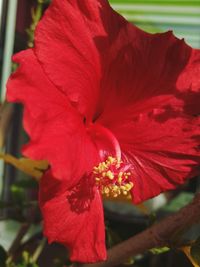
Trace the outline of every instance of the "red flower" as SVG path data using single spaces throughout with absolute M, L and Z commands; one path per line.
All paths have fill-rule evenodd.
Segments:
M 8 100 L 24 103 L 24 126 L 30 137 L 30 143 L 24 147 L 23 154 L 34 159 L 45 159 L 50 162 L 51 168 L 42 179 L 40 187 L 40 204 L 44 219 L 44 231 L 49 240 L 61 242 L 70 248 L 72 260 L 80 262 L 94 262 L 106 258 L 104 234 L 103 212 L 100 193 L 116 196 L 131 193 L 133 202 L 137 203 L 154 196 L 165 190 L 172 189 L 197 173 L 200 159 L 197 147 L 200 142 L 200 124 L 197 115 L 200 111 L 199 103 L 200 97 L 200 51 L 192 49 L 181 40 L 175 38 L 171 32 L 160 34 L 147 34 L 129 23 L 122 17 L 113 11 L 106 0 L 54 0 L 36 29 L 35 47 L 17 54 L 13 59 L 21 65 L 8 82 Z

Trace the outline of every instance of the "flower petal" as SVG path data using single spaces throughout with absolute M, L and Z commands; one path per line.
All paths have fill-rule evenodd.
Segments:
M 200 100 L 200 50 L 193 49 L 188 63 L 183 70 L 178 78 L 176 85 L 177 89 L 180 93 L 179 97 L 183 99 L 185 104 L 184 109 L 185 107 L 185 112 L 194 115 L 199 115 L 200 113 L 200 104 L 199 106 Z
M 7 85 L 7 99 L 10 101 L 20 102 L 24 104 L 25 109 L 24 114 L 24 125 L 31 139 L 30 143 L 24 147 L 23 153 L 27 156 L 39 160 L 44 159 L 49 161 L 52 167 L 53 173 L 56 178 L 63 179 L 67 179 L 70 186 L 83 176 L 86 172 L 90 172 L 96 162 L 98 155 L 96 149 L 86 132 L 82 117 L 77 112 L 70 104 L 67 97 L 51 83 L 44 73 L 34 54 L 33 50 L 26 50 L 16 55 L 13 60 L 20 62 L 20 66 L 14 74 L 10 78 Z M 85 157 L 86 153 L 89 156 Z
M 151 118 L 153 117 L 143 115 L 138 120 L 133 122 L 128 125 L 121 125 L 120 127 L 113 129 L 121 145 L 123 156 L 123 160 L 133 165 L 133 180 L 134 186 L 132 191 L 133 197 L 133 201 L 136 203 L 140 202 L 157 195 L 161 192 L 171 189 L 174 189 L 178 184 L 182 184 L 187 179 L 199 174 L 200 154 L 199 150 L 197 148 L 200 142 L 200 120 L 197 118 L 183 117 L 167 119 L 162 121 L 162 116 Z
M 105 239 L 104 226 L 102 201 L 98 191 L 91 185 L 88 177 L 83 177 L 81 183 L 69 191 L 66 191 L 65 182 L 59 182 L 53 178 L 50 172 L 47 172 L 42 179 L 40 186 L 40 205 L 44 220 L 44 234 L 48 237 L 49 243 L 54 241 L 62 243 L 70 249 L 70 259 L 75 262 L 94 262 L 106 259 Z
M 113 55 L 107 58 L 107 73 L 102 82 L 104 91 L 99 109 L 99 123 L 107 124 L 116 120 L 123 120 L 135 115 L 135 106 L 139 104 L 141 113 L 141 103 L 145 112 L 146 105 L 142 103 L 148 101 L 154 102 L 156 108 L 158 104 L 164 106 L 170 106 L 173 108 L 174 102 L 183 107 L 186 104 L 180 96 L 180 88 L 176 84 L 180 76 L 185 70 L 192 56 L 193 50 L 182 41 L 178 39 L 170 32 L 159 34 L 148 34 L 128 24 L 126 30 L 121 30 L 118 37 L 118 45 L 116 41 L 115 46 L 110 48 L 110 54 Z M 199 81 L 198 76 L 193 76 L 193 80 Z M 159 99 L 158 103 L 153 99 Z
M 116 119 L 122 119 L 129 113 L 133 114 L 134 107 L 136 103 L 155 97 L 167 97 L 171 96 L 171 102 L 182 100 L 179 86 L 176 86 L 176 82 L 190 60 L 193 50 L 182 40 L 175 38 L 171 32 L 159 34 L 152 34 L 146 33 L 131 24 L 113 10 L 109 5 L 108 0 L 71 0 L 67 1 L 63 0 L 54 0 L 36 29 L 36 43 L 35 51 L 37 56 L 50 80 L 61 90 L 65 93 L 76 108 L 90 120 L 98 120 L 103 123 Z M 188 105 L 198 106 L 196 98 L 191 96 L 192 101 L 187 101 Z M 199 79 L 193 75 L 194 83 Z M 182 106 L 187 104 L 185 98 Z M 166 105 L 172 104 L 166 101 Z
M 76 106 L 80 112 L 86 116 L 90 109 L 94 109 L 94 105 L 98 92 L 99 84 L 100 68 L 98 54 L 93 42 L 93 39 L 95 32 L 100 32 L 103 34 L 102 24 L 98 23 L 100 19 L 97 14 L 99 1 L 93 1 L 92 6 L 90 2 L 73 0 L 74 1 L 58 0 L 54 0 L 38 25 L 35 38 L 35 52 L 45 71 L 51 81 L 61 90 L 66 94 L 75 107 Z M 91 20 L 91 29 L 86 21 Z M 87 16 L 90 16 L 90 11 L 94 15 L 88 18 Z
M 191 49 L 183 42 L 176 39 L 169 33 L 165 34 L 155 35 L 150 43 L 146 37 L 146 51 L 141 44 L 137 46 L 144 64 L 140 64 L 138 56 L 138 71 L 134 60 L 130 61 L 131 55 L 125 61 L 131 63 L 123 68 L 123 61 L 117 63 L 113 65 L 113 75 L 119 77 L 117 81 L 110 79 L 116 84 L 112 87 L 114 92 L 111 98 L 114 99 L 114 95 L 120 96 L 120 100 L 115 99 L 113 105 L 108 103 L 103 112 L 97 121 L 111 130 L 118 140 L 122 149 L 124 159 L 133 165 L 135 172 L 135 185 L 132 191 L 134 202 L 140 202 L 156 195 L 163 191 L 175 188 L 179 184 L 183 183 L 186 179 L 199 174 L 198 166 L 200 162 L 199 157 L 200 154 L 197 148 L 200 143 L 200 124 L 199 119 L 193 116 L 200 114 L 200 51 Z M 124 98 L 121 87 L 125 89 Z M 132 56 L 133 60 L 134 49 L 131 49 Z M 150 60 L 154 54 L 156 60 Z M 115 66 L 122 69 L 115 71 Z M 116 93 L 116 87 L 118 89 L 119 94 Z M 126 75 L 131 79 L 126 80 Z M 109 102 L 109 97 L 105 99 Z M 121 74 L 117 76 L 117 72 Z M 127 102 L 127 95 L 129 99 Z M 129 90 L 127 90 L 129 84 Z

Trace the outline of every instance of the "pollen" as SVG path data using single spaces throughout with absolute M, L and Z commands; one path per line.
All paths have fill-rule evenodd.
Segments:
M 106 196 L 117 197 L 120 195 L 128 195 L 129 191 L 133 188 L 134 185 L 132 181 L 132 174 L 130 165 L 123 163 L 120 159 L 109 156 L 106 161 L 99 163 L 99 165 L 93 168 L 93 174 L 95 178 L 96 184 L 101 193 Z

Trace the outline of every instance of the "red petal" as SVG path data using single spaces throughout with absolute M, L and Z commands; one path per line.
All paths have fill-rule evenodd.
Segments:
M 173 118 L 161 121 L 162 117 L 163 116 L 153 117 L 141 115 L 139 119 L 127 125 L 121 125 L 113 129 L 121 145 L 123 156 L 123 160 L 133 165 L 133 180 L 134 186 L 132 191 L 133 195 L 133 201 L 137 203 L 159 194 L 160 192 L 175 188 L 179 184 L 183 183 L 187 178 L 191 178 L 199 173 L 199 167 L 200 161 L 199 152 L 197 148 L 200 142 L 200 120 L 193 118 Z
M 183 99 L 185 104 L 185 112 L 186 112 L 190 114 L 199 115 L 200 113 L 200 61 L 200 50 L 193 50 L 188 63 L 183 70 L 178 78 L 176 85 L 177 88 L 180 93 L 179 97 Z
M 152 167 L 148 170 L 157 177 L 151 182 L 148 180 L 143 167 L 144 175 L 137 171 L 136 176 L 141 177 L 140 185 L 134 190 L 138 190 L 138 201 L 156 194 L 160 191 L 171 188 L 193 174 L 193 168 L 198 163 L 196 147 L 199 143 L 199 122 L 191 116 L 200 112 L 198 103 L 199 97 L 199 51 L 193 50 L 182 41 L 174 37 L 171 32 L 152 35 L 142 31 L 127 22 L 110 8 L 106 0 L 71 0 L 67 1 L 61 0 L 54 0 L 37 29 L 35 53 L 44 71 L 55 86 L 77 106 L 79 111 L 96 120 L 114 133 L 119 140 L 124 151 L 134 163 L 138 171 L 143 164 L 139 162 L 146 162 Z M 58 123 L 50 124 L 48 131 L 53 132 L 54 127 L 58 128 L 58 132 L 67 131 L 58 118 Z M 73 129 L 79 129 L 79 121 L 76 117 L 72 120 L 75 125 Z M 87 143 L 85 135 L 81 133 L 82 138 L 81 143 Z M 147 182 L 155 185 L 155 191 L 152 187 L 146 188 Z M 63 169 L 67 157 L 61 159 Z M 48 139 L 42 138 L 46 148 Z M 59 133 L 55 137 L 62 140 Z M 73 137 L 69 136 L 69 142 L 73 141 Z M 69 143 L 70 153 L 73 146 Z M 62 142 L 58 146 L 65 147 Z M 64 120 L 70 120 L 63 115 Z M 28 113 L 27 118 L 33 117 Z M 93 113 L 97 104 L 95 115 Z M 83 153 L 79 157 L 84 158 Z M 168 157 L 169 163 L 165 162 Z M 150 156 L 149 161 L 146 156 Z
M 44 234 L 48 237 L 49 243 L 54 241 L 62 243 L 68 247 L 70 251 L 70 259 L 75 262 L 94 262 L 107 259 L 106 258 L 104 224 L 102 202 L 98 191 L 92 187 L 88 177 L 84 177 L 78 186 L 67 192 L 66 190 L 65 183 L 59 182 L 53 178 L 49 172 L 42 178 L 40 186 L 40 205 L 44 220 Z
M 193 50 L 185 44 L 183 40 L 179 40 L 173 36 L 171 32 L 153 35 L 145 33 L 129 24 L 126 28 L 120 31 L 118 38 L 110 49 L 110 56 L 107 57 L 107 72 L 102 82 L 102 87 L 105 88 L 99 108 L 99 122 L 106 123 L 110 120 L 122 120 L 134 115 L 135 106 L 146 101 L 154 101 L 155 105 L 154 108 L 157 108 L 154 98 L 163 98 L 162 106 L 174 106 L 171 104 L 180 100 L 183 106 L 185 104 L 180 97 L 180 90 L 177 90 L 176 83 L 189 61 Z
M 112 104 L 109 105 L 109 97 L 105 98 L 108 102 L 103 114 L 99 117 L 98 122 L 103 124 L 111 130 L 118 140 L 123 151 L 125 160 L 132 163 L 135 170 L 135 185 L 132 192 L 133 194 L 134 202 L 140 202 L 156 195 L 163 191 L 174 188 L 179 184 L 183 183 L 187 179 L 199 173 L 198 167 L 200 162 L 199 158 L 200 154 L 197 148 L 200 143 L 200 121 L 192 116 L 200 113 L 200 51 L 190 49 L 183 42 L 179 41 L 169 34 L 157 36 L 152 42 L 152 48 L 148 40 L 144 39 L 147 43 L 146 52 L 140 44 L 142 58 L 146 64 L 140 65 L 138 58 L 138 72 L 130 74 L 130 80 L 125 78 L 128 73 L 132 73 L 131 64 L 125 68 L 123 73 L 123 62 L 113 65 L 113 71 L 115 76 L 120 78 L 115 82 L 121 85 L 112 87 L 116 95 L 121 97 L 119 101 L 115 98 Z M 124 88 L 126 91 L 123 98 L 122 92 L 117 94 L 115 88 Z M 157 48 L 157 56 L 155 60 L 151 60 L 146 53 L 150 55 L 155 55 Z M 118 77 L 114 69 L 115 66 L 122 69 Z M 161 69 L 154 65 L 156 60 Z M 131 90 L 126 90 L 128 85 Z M 163 42 L 166 37 L 166 43 Z M 127 102 L 127 96 L 130 98 Z
M 25 108 L 24 121 L 24 125 L 31 138 L 31 142 L 24 147 L 23 153 L 27 156 L 38 160 L 43 159 L 48 160 L 52 166 L 52 169 L 55 177 L 61 179 L 63 178 L 68 180 L 68 186 L 72 185 L 86 173 L 91 171 L 96 162 L 98 155 L 95 147 L 88 137 L 81 117 L 69 102 L 67 97 L 52 84 L 45 75 L 32 50 L 26 50 L 15 56 L 14 60 L 21 63 L 19 68 L 11 77 L 8 82 L 7 89 L 7 97 L 9 101 L 23 102 Z M 86 153 L 89 156 L 85 157 Z
M 89 119 L 97 119 L 104 124 L 109 124 L 110 121 L 126 119 L 132 115 L 138 102 L 149 101 L 157 102 L 152 98 L 159 98 L 163 97 L 162 105 L 171 106 L 180 99 L 181 106 L 186 110 L 197 109 L 198 105 L 197 99 L 194 94 L 190 95 L 189 99 L 180 95 L 181 88 L 175 84 L 183 72 L 186 73 L 186 66 L 191 63 L 188 69 L 193 70 L 195 63 L 197 67 L 195 73 L 197 74 L 199 70 L 197 59 L 190 60 L 194 51 L 181 40 L 175 38 L 171 32 L 159 34 L 149 34 L 142 31 L 128 22 L 110 8 L 107 0 L 88 1 L 82 0 L 59 1 L 54 0 L 52 4 L 39 24 L 36 33 L 36 52 L 37 56 L 49 78 L 57 86 L 67 95 L 73 104 L 78 106 L 79 111 L 89 116 Z M 189 77 L 193 76 L 193 83 L 198 84 L 199 80 L 198 75 L 193 75 L 191 70 Z
M 80 112 L 86 115 L 90 114 L 92 109 L 94 112 L 94 105 L 98 95 L 100 75 L 100 68 L 99 55 L 93 40 L 94 36 L 99 35 L 105 35 L 100 16 L 99 11 L 101 1 L 81 1 L 75 0 L 71 1 L 61 0 L 54 0 L 48 9 L 38 26 L 36 31 L 35 42 L 35 50 L 36 54 L 50 80 L 69 97 L 70 101 L 75 105 L 76 105 Z

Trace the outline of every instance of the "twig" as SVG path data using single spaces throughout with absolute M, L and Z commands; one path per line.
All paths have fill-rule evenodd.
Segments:
M 2 148 L 4 146 L 7 135 L 8 130 L 13 114 L 14 108 L 13 110 L 13 105 L 9 104 L 6 102 L 4 102 L 1 107 L 0 110 L 0 148 Z
M 32 8 L 31 13 L 32 18 L 32 22 L 30 26 L 26 31 L 28 35 L 28 39 L 27 46 L 31 48 L 32 47 L 34 46 L 34 33 L 37 25 L 42 15 L 43 11 L 43 6 L 45 1 L 43 0 L 37 0 L 37 4 L 35 8 Z
M 32 263 L 36 263 L 45 246 L 46 244 L 46 238 L 43 238 L 39 245 L 36 249 L 32 256 Z
M 22 239 L 27 232 L 30 226 L 30 224 L 28 223 L 23 223 L 20 228 L 18 233 L 17 234 L 17 235 L 10 248 L 8 252 L 9 255 L 12 255 L 18 248 L 20 244 Z
M 35 160 L 32 160 L 28 158 L 17 158 L 9 154 L 4 154 L 0 153 L 0 159 L 4 160 L 5 163 L 9 163 L 10 164 L 19 170 L 31 176 L 37 180 L 35 181 L 39 181 L 42 176 L 44 171 L 48 168 L 48 162 L 44 160 L 39 161 Z
M 185 254 L 188 258 L 194 267 L 199 267 L 199 265 L 195 262 L 190 253 L 190 249 L 192 249 L 188 246 L 182 248 L 181 249 Z
M 107 261 L 101 263 L 89 264 L 78 264 L 75 266 L 84 267 L 109 267 L 118 266 L 124 262 L 130 257 L 143 253 L 148 250 L 155 247 L 161 247 L 168 246 L 170 247 L 175 244 L 173 243 L 177 233 L 180 233 L 192 226 L 200 221 L 200 193 L 198 193 L 192 202 L 188 205 L 175 214 L 171 215 L 157 223 L 152 226 L 146 230 L 117 245 L 112 248 L 108 250 L 108 257 Z

